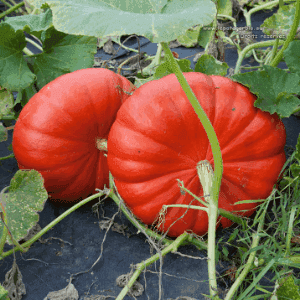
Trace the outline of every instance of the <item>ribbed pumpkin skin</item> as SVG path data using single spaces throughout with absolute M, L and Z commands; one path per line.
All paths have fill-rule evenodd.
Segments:
M 206 159 L 213 165 L 213 157 L 207 136 L 205 131 L 175 76 L 171 74 L 158 80 L 147 83 L 136 90 L 134 94 L 123 104 L 111 129 L 108 140 L 108 164 L 110 171 L 114 177 L 116 186 L 120 195 L 131 209 L 134 214 L 146 224 L 150 225 L 156 220 L 163 205 L 186 204 L 201 205 L 186 193 L 182 196 L 176 179 L 183 181 L 186 188 L 200 197 L 203 193 L 196 169 L 197 163 Z M 183 73 L 215 129 L 221 147 L 223 162 L 223 176 L 219 198 L 219 207 L 231 211 L 238 211 L 248 217 L 253 213 L 257 204 L 234 205 L 238 200 L 263 199 L 269 196 L 286 159 L 284 151 L 286 136 L 284 125 L 277 115 L 271 115 L 254 107 L 255 96 L 245 87 L 227 78 L 218 76 L 209 76 L 199 73 Z M 168 208 L 163 226 L 158 226 L 159 230 L 164 232 L 169 228 L 168 235 L 177 236 L 189 229 L 199 235 L 205 234 L 208 229 L 208 217 L 205 211 L 189 209 L 187 213 L 170 228 L 171 224 L 186 212 L 185 208 Z M 231 226 L 231 221 L 222 217 L 220 221 L 223 227 Z
M 107 69 L 94 69 L 90 68 L 76 71 L 59 77 L 45 86 L 36 94 L 32 97 L 22 110 L 16 123 L 13 135 L 13 150 L 20 169 L 35 169 L 43 175 L 45 187 L 49 193 L 49 198 L 63 205 L 73 204 L 85 198 L 89 195 L 95 193 L 95 188 L 103 188 L 104 184 L 109 185 L 107 158 L 96 147 L 96 138 L 102 138 L 107 139 L 110 128 L 122 103 L 130 96 L 123 91 L 130 92 L 133 85 L 125 78 Z

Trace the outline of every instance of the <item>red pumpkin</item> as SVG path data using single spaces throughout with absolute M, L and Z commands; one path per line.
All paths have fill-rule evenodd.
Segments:
M 183 181 L 185 187 L 198 196 L 204 196 L 196 168 L 198 162 L 206 160 L 213 166 L 213 156 L 206 133 L 194 110 L 188 100 L 174 74 L 172 74 L 157 80 L 144 84 L 123 104 L 111 129 L 108 140 L 108 166 L 114 178 L 118 192 L 136 216 L 146 224 L 151 224 L 156 220 L 163 205 L 183 204 L 202 205 L 188 194 L 181 194 L 177 179 Z M 234 205 L 236 201 L 255 199 L 265 199 L 270 194 L 282 167 L 286 160 L 284 150 L 286 137 L 284 125 L 277 115 L 271 115 L 253 106 L 256 98 L 247 88 L 227 78 L 218 76 L 209 76 L 199 73 L 185 73 L 184 75 L 213 126 L 220 144 L 223 161 L 223 175 L 219 199 L 219 207 L 241 215 L 250 216 L 258 204 L 253 203 Z M 157 226 L 159 230 L 164 232 L 169 228 L 168 235 L 177 236 L 189 229 L 199 235 L 206 234 L 208 227 L 208 217 L 205 211 L 191 209 L 171 227 L 169 226 L 186 212 L 186 208 L 167 208 L 164 224 Z M 227 228 L 232 222 L 222 217 L 219 223 Z
M 45 86 L 36 94 L 32 97 L 22 110 L 16 123 L 13 135 L 13 150 L 20 169 L 35 169 L 43 175 L 45 187 L 49 193 L 49 198 L 62 204 L 73 204 L 85 198 L 89 195 L 95 193 L 95 187 L 100 189 L 109 185 L 107 161 L 103 151 L 99 151 L 97 145 L 101 139 L 107 139 L 110 128 L 122 103 L 128 98 L 133 86 L 127 79 L 107 69 L 97 69 L 91 68 L 76 71 L 59 77 Z

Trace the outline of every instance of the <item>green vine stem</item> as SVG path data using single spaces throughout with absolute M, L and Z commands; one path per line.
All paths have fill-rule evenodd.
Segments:
M 254 13 L 264 9 L 269 9 L 274 7 L 279 4 L 279 0 L 274 0 L 276 1 L 273 1 L 259 5 L 249 10 L 248 12 L 243 9 L 242 9 L 244 17 L 245 17 L 246 22 L 246 26 L 251 27 L 251 15 L 254 14 Z
M 266 41 L 254 43 L 247 46 L 238 54 L 238 58 L 235 69 L 234 74 L 240 73 L 239 72 L 239 70 L 242 62 L 247 52 L 248 52 L 256 48 L 267 47 L 272 46 L 278 43 L 279 45 L 283 45 L 285 41 L 281 40 L 277 41 L 276 40 L 272 40 L 270 41 Z
M 275 38 L 275 43 L 274 43 L 270 58 L 270 61 L 273 61 L 277 52 L 279 40 L 278 37 L 276 40 Z
M 23 50 L 24 53 L 29 56 L 33 56 L 34 54 L 34 53 L 30 51 L 26 46 Z
M 10 154 L 10 155 L 4 157 L 0 157 L 0 161 L 3 160 L 9 159 L 15 157 L 14 154 Z
M 80 207 L 94 199 L 100 197 L 105 194 L 105 192 L 101 192 L 93 195 L 87 198 L 76 204 L 70 208 L 53 221 L 49 224 L 33 237 L 32 238 L 21 245 L 6 252 L 2 253 L 3 249 L 0 253 L 0 260 L 12 254 L 13 252 L 21 250 L 20 247 L 24 248 L 25 250 L 29 247 L 36 241 L 53 227 L 70 214 L 74 211 L 78 209 Z
M 28 38 L 25 38 L 27 42 L 31 43 L 31 44 L 41 51 L 43 51 L 43 49 L 40 45 L 36 43 L 32 40 Z
M 285 41 L 283 46 L 277 54 L 273 60 L 270 64 L 270 66 L 276 67 L 280 62 L 283 56 L 283 52 L 294 39 L 295 36 L 299 25 L 300 19 L 300 0 L 297 0 L 296 5 L 296 10 L 292 26 L 291 25 L 291 29 Z
M 5 5 L 9 7 L 13 7 L 14 6 L 5 0 L 0 1 Z
M 0 19 L 13 12 L 17 10 L 24 5 L 25 5 L 24 1 L 21 2 L 8 9 L 7 10 L 0 14 Z
M 166 42 L 162 42 L 161 44 L 171 68 L 175 74 L 181 86 L 195 111 L 199 118 L 207 134 L 212 150 L 215 170 L 214 171 L 215 173 L 213 177 L 210 193 L 211 200 L 209 204 L 209 215 L 208 213 L 209 220 L 208 243 L 208 253 L 209 259 L 208 263 L 209 273 L 210 277 L 214 273 L 213 278 L 209 277 L 210 290 L 211 296 L 215 299 L 219 299 L 219 297 L 214 295 L 215 293 L 214 289 L 217 289 L 216 282 L 214 281 L 216 269 L 210 270 L 215 262 L 212 263 L 210 257 L 214 257 L 215 249 L 215 232 L 218 210 L 218 201 L 221 182 L 223 170 L 222 156 L 220 146 L 216 134 L 212 125 L 206 114 L 199 103 L 195 95 L 186 80 L 181 71 L 177 62 L 173 56 Z M 212 251 L 214 253 L 209 253 Z
M 236 27 L 237 27 L 236 23 L 236 19 L 228 15 L 218 14 L 217 17 L 217 19 L 224 19 L 224 18 L 229 20 L 232 21 L 232 22 L 235 28 Z
M 207 134 L 212 150 L 214 162 L 215 170 L 214 169 L 215 174 L 212 186 L 212 195 L 215 202 L 217 203 L 221 182 L 223 170 L 223 166 L 221 150 L 219 144 L 216 134 L 212 125 L 206 114 L 200 105 L 195 95 L 183 75 L 177 62 L 173 56 L 171 52 L 166 43 L 161 43 L 171 67 L 187 97 L 190 101 L 204 128 Z
M 140 263 L 136 266 L 137 269 L 132 276 L 129 281 L 123 289 L 116 299 L 116 300 L 120 300 L 124 299 L 124 298 L 134 283 L 138 278 L 141 273 L 146 267 L 150 265 L 156 261 L 160 258 L 159 253 L 158 253 L 146 260 Z M 187 240 L 189 235 L 186 232 L 181 235 L 174 241 L 168 246 L 161 251 L 161 255 L 164 256 L 169 253 L 172 252 L 176 252 L 179 246 L 183 245 L 183 242 Z

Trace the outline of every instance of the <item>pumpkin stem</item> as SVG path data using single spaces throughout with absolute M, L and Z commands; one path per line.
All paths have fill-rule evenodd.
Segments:
M 215 268 L 216 261 L 215 248 L 216 230 L 216 226 L 218 215 L 218 202 L 216 203 L 213 198 L 211 194 L 211 190 L 214 174 L 211 164 L 206 160 L 202 160 L 197 165 L 197 171 L 201 184 L 203 188 L 203 196 L 206 196 L 205 201 L 209 203 L 208 208 L 208 217 L 209 221 L 208 228 L 208 245 L 207 249 L 208 257 L 208 268 L 210 288 L 210 293 L 213 299 L 220 300 L 216 293 L 217 287 Z
M 213 179 L 214 173 L 211 165 L 208 160 L 204 160 L 197 163 L 197 171 L 199 179 L 203 188 L 203 196 L 205 197 L 205 201 L 208 202 L 207 199 L 207 195 L 209 198 Z
M 101 151 L 105 151 L 105 152 L 109 151 L 107 149 L 107 141 L 106 139 L 98 138 L 96 140 L 96 148 L 100 150 Z

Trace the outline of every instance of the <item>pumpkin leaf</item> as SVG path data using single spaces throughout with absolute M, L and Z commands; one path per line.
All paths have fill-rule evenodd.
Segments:
M 169 64 L 168 62 L 164 62 L 159 66 L 157 68 L 154 75 L 154 79 L 158 79 L 168 75 L 172 73 L 172 71 L 169 66 Z M 187 59 L 180 59 L 182 60 L 177 60 L 179 66 L 182 72 L 194 72 L 194 70 L 190 68 L 190 66 L 191 62 Z
M 298 175 L 299 177 L 300 172 L 300 168 L 299 164 L 292 164 L 290 168 L 293 176 L 295 179 Z
M 42 39 L 44 52 L 41 54 L 36 56 L 33 66 L 34 71 L 37 76 L 37 84 L 40 89 L 48 83 L 61 75 L 81 69 L 92 67 L 94 60 L 94 56 L 97 51 L 97 38 L 92 37 L 69 35 L 62 32 L 58 32 L 53 26 L 42 33 Z
M 299 288 L 295 283 L 294 278 L 292 275 L 285 278 L 282 278 L 279 282 L 279 287 L 276 292 L 277 299 L 280 300 L 288 299 L 295 300 L 300 300 L 300 293 Z
M 5 116 L 11 113 L 11 111 L 14 105 L 14 99 L 12 93 L 3 89 L 4 90 L 0 90 L 0 119 L 2 119 L 4 115 Z
M 20 30 L 15 31 L 13 27 L 5 23 L 1 23 L 0 28 L 0 86 L 9 90 L 14 91 L 18 91 L 25 88 L 31 84 L 35 80 L 35 76 L 30 70 L 27 65 L 25 60 L 24 60 L 22 51 L 26 46 L 26 42 L 24 33 Z M 13 72 L 12 70 L 18 70 Z
M 28 102 L 31 97 L 37 92 L 35 86 L 34 88 L 34 84 L 33 84 L 24 89 L 20 92 L 19 92 L 15 101 L 15 105 L 20 102 L 23 108 Z
M 292 173 L 292 175 L 294 178 L 298 176 L 299 176 L 300 172 L 300 164 L 299 166 L 300 162 L 300 134 L 298 137 L 296 148 L 295 154 L 294 158 L 299 162 L 297 163 L 295 163 L 291 165 L 290 169 Z
M 261 26 L 262 31 L 266 34 L 270 36 L 271 35 L 275 35 L 282 39 L 285 39 L 288 34 L 293 23 L 294 18 L 296 9 L 296 7 L 295 3 L 289 5 L 285 5 L 279 8 L 277 12 L 270 17 L 266 19 L 262 25 Z
M 227 70 L 229 67 L 227 63 L 223 62 L 221 62 L 216 59 L 211 55 L 205 54 L 203 54 L 198 60 L 195 66 L 195 72 L 200 72 L 209 75 L 217 75 L 224 76 L 227 74 Z
M 4 299 L 4 300 L 9 298 L 7 298 L 8 296 L 8 291 L 4 289 L 4 288 L 0 283 L 0 299 Z
M 7 225 L 13 237 L 18 241 L 25 237 L 30 229 L 38 222 L 39 218 L 38 212 L 43 210 L 46 201 L 48 197 L 47 191 L 44 189 L 42 176 L 36 170 L 19 170 L 12 179 L 9 189 L 9 193 L 2 193 L 1 195 L 0 202 L 3 206 L 5 210 L 7 219 Z M 0 232 L 3 232 L 4 227 L 3 223 L 0 220 Z M 11 240 L 7 235 L 7 243 L 12 245 Z M 0 210 L 1 212 L 1 205 Z
M 0 142 L 5 141 L 6 141 L 8 137 L 6 128 L 5 128 L 1 122 L 0 123 Z
M 197 24 L 206 25 L 212 22 L 216 13 L 216 6 L 211 0 L 174 0 L 170 1 L 164 0 L 157 1 L 141 0 L 133 0 L 129 1 L 117 0 L 104 0 L 100 1 L 96 0 L 83 1 L 79 0 L 29 0 L 28 2 L 38 8 L 44 3 L 47 3 L 51 9 L 53 14 L 53 25 L 59 31 L 70 34 L 100 37 L 111 36 L 121 36 L 127 34 L 135 34 L 144 36 L 154 43 L 165 42 L 171 41 L 184 34 L 188 29 Z
M 290 43 L 287 48 L 284 52 L 284 58 L 287 65 L 291 72 L 298 73 L 296 74 L 300 75 L 300 41 L 294 41 Z
M 198 27 L 188 29 L 185 33 L 185 34 L 178 37 L 177 39 L 180 44 L 187 48 L 194 47 L 196 46 L 198 42 L 198 38 L 201 27 L 200 26 L 196 26 Z
M 207 44 L 210 40 L 211 31 L 213 28 L 213 23 L 209 24 L 207 26 L 201 27 L 200 31 L 200 35 L 198 37 L 198 44 L 203 48 L 205 48 Z
M 232 1 L 224 0 L 218 0 L 218 14 L 232 16 Z
M 45 12 L 38 15 L 28 15 L 18 16 L 11 18 L 6 17 L 4 22 L 12 26 L 16 31 L 19 30 L 25 31 L 30 34 L 30 33 L 42 31 L 47 30 L 52 24 L 52 14 L 50 9 L 47 9 Z
M 7 18 L 2 26 L 6 26 L 4 30 L 10 27 L 11 35 L 15 29 L 18 33 L 18 42 L 22 47 L 18 46 L 18 58 L 22 64 L 24 69 L 29 71 L 32 76 L 31 81 L 27 80 L 21 87 L 22 90 L 33 84 L 35 78 L 34 74 L 30 72 L 28 65 L 29 63 L 37 77 L 37 85 L 40 89 L 48 83 L 61 75 L 80 69 L 92 67 L 94 62 L 94 56 L 97 51 L 97 38 L 93 37 L 77 35 L 69 35 L 65 33 L 57 31 L 52 24 L 52 11 L 48 8 L 45 12 L 38 15 L 28 15 L 11 18 Z M 43 52 L 39 54 L 28 57 L 24 60 L 22 51 L 26 44 L 24 33 L 22 31 L 32 34 L 39 38 L 42 43 Z M 18 75 L 10 70 L 20 70 L 16 63 L 15 55 L 7 66 L 9 67 L 10 75 L 8 82 L 12 81 L 11 78 L 12 74 Z M 19 81 L 16 80 L 16 84 L 12 87 L 5 86 L 0 80 L 0 84 L 12 90 L 19 88 Z M 9 55 L 16 49 L 11 49 L 7 55 Z M 22 80 L 27 79 L 22 73 Z M 6 49 L 9 41 L 5 41 Z M 7 57 L 2 55 L 3 61 Z M 1 36 L 1 26 L 0 28 L 0 38 Z M 1 49 L 1 41 L 0 43 L 0 51 Z M 0 69 L 1 71 L 1 62 Z
M 281 69 L 269 66 L 263 66 L 262 70 L 233 75 L 231 79 L 235 80 L 248 87 L 252 93 L 256 94 L 257 98 L 254 104 L 254 106 L 259 108 L 264 111 L 267 111 L 272 114 L 276 113 L 281 117 L 289 117 L 300 104 L 300 100 L 294 94 L 300 94 L 300 76 L 294 73 L 288 73 Z

